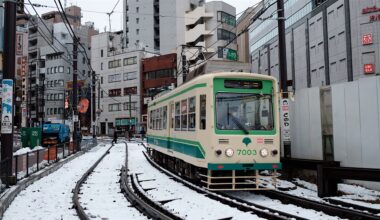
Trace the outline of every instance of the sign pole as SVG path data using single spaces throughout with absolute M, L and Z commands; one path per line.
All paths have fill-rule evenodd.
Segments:
M 2 95 L 1 140 L 1 161 L 3 162 L 1 170 L 1 175 L 5 180 L 7 187 L 9 184 L 9 179 L 12 175 L 13 142 L 13 126 L 14 98 L 13 94 L 14 92 L 14 88 L 13 83 L 15 75 L 16 41 L 16 1 L 5 1 L 5 12 L 4 17 L 5 21 L 4 30 L 4 58 L 3 62 L 4 66 L 3 80 L 2 82 L 3 86 L 2 88 L 3 92 Z

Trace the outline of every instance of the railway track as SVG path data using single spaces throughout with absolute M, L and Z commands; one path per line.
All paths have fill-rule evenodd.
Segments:
M 81 220 L 89 220 L 90 218 L 86 213 L 84 209 L 81 205 L 79 201 L 80 188 L 87 179 L 98 165 L 105 157 L 110 151 L 113 146 L 112 144 L 103 155 L 88 169 L 77 183 L 73 191 L 73 195 L 72 200 L 78 216 Z
M 305 219 L 305 218 L 280 211 L 265 207 L 261 205 L 246 201 L 240 200 L 222 193 L 211 192 L 188 181 L 183 179 L 175 174 L 163 168 L 159 165 L 150 159 L 150 157 L 144 152 L 143 152 L 150 164 L 172 178 L 174 180 L 181 183 L 195 191 L 206 196 L 210 198 L 218 201 L 222 203 L 238 209 L 238 210 L 246 212 L 250 212 L 260 217 L 267 219 L 276 219 L 274 220 L 282 219 L 280 220 L 287 219 L 296 219 L 301 220 Z
M 380 220 L 380 216 L 374 214 L 368 213 L 365 211 L 370 211 L 366 208 L 360 209 L 357 205 L 356 209 L 352 204 L 342 203 L 336 205 L 332 204 L 334 202 L 326 203 L 320 202 L 305 198 L 288 194 L 280 191 L 271 190 L 269 191 L 258 191 L 254 193 L 263 195 L 273 199 L 277 199 L 286 204 L 293 204 L 305 208 L 312 209 L 323 212 L 330 215 L 334 215 L 343 218 L 359 220 Z
M 128 150 L 126 150 L 125 165 L 122 169 L 121 176 L 120 186 L 122 191 L 124 195 L 132 205 L 142 213 L 148 217 L 154 219 L 166 219 L 171 220 L 182 219 L 164 208 L 161 204 L 152 200 L 145 194 L 143 189 L 139 184 L 137 174 L 132 174 L 128 175 Z M 129 145 L 125 142 L 127 149 Z

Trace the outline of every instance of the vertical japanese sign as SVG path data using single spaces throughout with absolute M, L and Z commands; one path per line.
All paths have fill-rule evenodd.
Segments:
M 1 129 L 1 133 L 4 134 L 10 134 L 12 133 L 13 119 L 12 111 L 13 105 L 13 80 L 9 79 L 3 79 L 2 82 L 2 114 Z
M 23 55 L 23 35 L 21 34 L 16 34 L 16 55 Z
M 281 122 L 282 140 L 285 142 L 290 142 L 291 140 L 290 121 L 290 117 L 289 106 L 290 104 L 289 99 L 281 99 Z

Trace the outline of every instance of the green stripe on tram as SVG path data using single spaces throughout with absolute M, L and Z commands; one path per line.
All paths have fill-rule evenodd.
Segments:
M 157 146 L 178 152 L 187 155 L 197 158 L 204 159 L 206 154 L 205 151 L 199 142 L 183 139 L 174 138 L 157 136 L 152 135 L 148 135 L 147 140 L 148 144 L 152 144 Z

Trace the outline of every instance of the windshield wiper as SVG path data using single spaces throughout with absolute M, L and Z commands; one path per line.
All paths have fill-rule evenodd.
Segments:
M 249 132 L 247 128 L 234 116 L 230 113 L 228 111 L 228 115 L 231 116 L 233 122 L 237 125 L 239 129 L 243 131 L 245 134 L 249 134 Z

